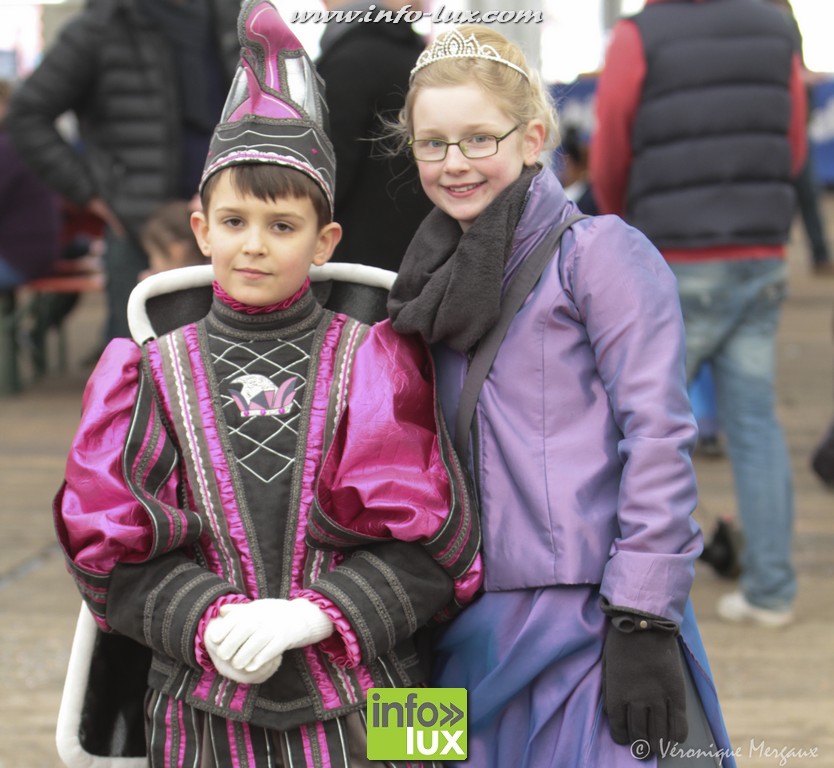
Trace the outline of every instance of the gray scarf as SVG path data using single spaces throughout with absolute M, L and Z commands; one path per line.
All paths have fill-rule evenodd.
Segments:
M 438 208 L 433 209 L 420 225 L 405 254 L 396 280 L 390 292 L 388 308 L 394 329 L 402 333 L 418 333 L 430 344 L 441 342 L 462 353 L 470 350 L 495 323 L 499 317 L 504 267 L 511 250 L 515 230 L 523 212 L 529 187 L 540 166 L 523 169 L 521 176 L 498 195 L 466 232 L 462 233 L 459 223 Z

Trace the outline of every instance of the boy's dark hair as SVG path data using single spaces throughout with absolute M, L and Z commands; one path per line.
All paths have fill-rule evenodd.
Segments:
M 267 163 L 247 163 L 228 167 L 230 179 L 233 186 L 239 193 L 251 195 L 261 200 L 268 201 L 290 197 L 298 199 L 306 198 L 310 200 L 316 213 L 319 230 L 332 221 L 328 202 L 323 192 L 316 182 L 304 173 L 291 168 Z M 205 183 L 201 193 L 203 210 L 208 211 L 211 196 L 217 180 L 223 171 L 215 172 Z

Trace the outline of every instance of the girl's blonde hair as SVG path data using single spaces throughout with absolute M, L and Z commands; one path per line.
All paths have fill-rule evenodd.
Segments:
M 485 25 L 460 25 L 456 30 L 464 37 L 474 36 L 480 45 L 489 45 L 504 59 L 521 68 L 527 77 L 503 63 L 477 58 L 456 58 L 440 59 L 417 71 L 413 76 L 404 106 L 399 114 L 397 123 L 391 128 L 402 150 L 413 136 L 413 109 L 416 98 L 423 89 L 433 87 L 448 87 L 475 83 L 496 102 L 497 106 L 517 123 L 526 124 L 533 120 L 541 120 L 545 127 L 545 150 L 559 146 L 559 135 L 555 106 L 538 73 L 531 70 L 521 49 L 493 28 Z M 439 41 L 449 31 L 439 35 Z

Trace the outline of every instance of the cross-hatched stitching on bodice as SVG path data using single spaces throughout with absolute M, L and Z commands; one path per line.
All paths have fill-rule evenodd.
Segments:
M 213 364 L 217 375 L 223 411 L 237 465 L 265 484 L 270 484 L 293 469 L 302 404 L 307 383 L 313 330 L 303 335 L 289 340 L 240 341 L 209 334 Z

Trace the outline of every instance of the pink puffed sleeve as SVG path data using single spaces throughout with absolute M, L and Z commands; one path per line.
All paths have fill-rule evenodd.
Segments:
M 111 572 L 118 563 L 138 563 L 181 546 L 199 532 L 199 519 L 179 508 L 176 490 L 178 479 L 176 450 L 161 425 L 161 418 L 149 383 L 142 378 L 141 349 L 129 339 L 116 339 L 108 345 L 88 382 L 83 397 L 81 421 L 68 456 L 64 481 L 54 501 L 54 519 L 58 537 L 78 586 L 100 625 L 107 629 L 104 616 Z
M 350 376 L 350 390 L 331 445 L 321 469 L 308 538 L 315 544 L 338 547 L 390 540 L 420 543 L 455 581 L 455 598 L 460 602 L 471 600 L 481 583 L 480 532 L 476 508 L 469 492 L 468 484 L 453 449 L 435 396 L 433 365 L 427 349 L 419 337 L 398 335 L 387 321 L 372 327 L 355 357 Z

